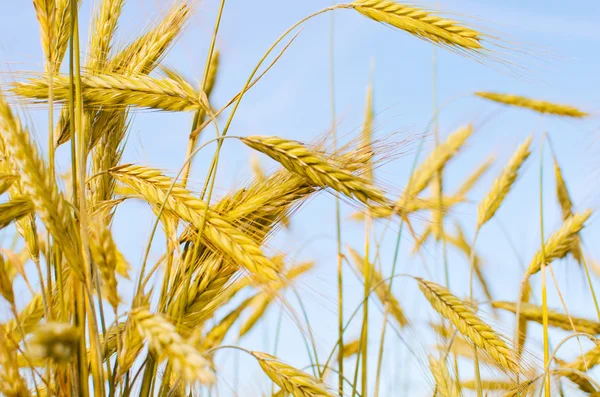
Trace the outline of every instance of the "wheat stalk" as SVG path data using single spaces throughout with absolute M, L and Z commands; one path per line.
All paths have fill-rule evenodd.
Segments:
M 422 9 L 386 0 L 357 0 L 349 5 L 360 13 L 376 21 L 388 24 L 430 42 L 446 46 L 462 48 L 471 51 L 481 50 L 483 47 L 481 43 L 483 35 L 479 32 L 461 25 L 455 21 L 443 18 Z
M 486 196 L 481 201 L 478 208 L 477 229 L 481 228 L 485 223 L 491 219 L 499 208 L 517 178 L 519 170 L 530 154 L 529 148 L 531 143 L 531 137 L 528 137 L 524 143 L 518 148 L 502 171 L 500 175 L 496 178 Z
M 588 114 L 572 106 L 562 104 L 558 104 L 546 101 L 536 100 L 521 96 L 490 92 L 476 92 L 475 95 L 496 102 L 518 107 L 526 108 L 540 113 L 577 118 L 582 118 L 588 116 Z

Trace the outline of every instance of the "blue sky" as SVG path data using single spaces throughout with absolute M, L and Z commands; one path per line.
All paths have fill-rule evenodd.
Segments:
M 493 152 L 498 161 L 473 192 L 472 199 L 479 200 L 519 143 L 534 134 L 534 152 L 516 185 L 498 215 L 525 264 L 539 246 L 539 173 L 541 132 L 549 133 L 578 210 L 597 206 L 597 147 L 600 80 L 600 30 L 597 23 L 600 12 L 600 2 L 579 0 L 568 2 L 553 0 L 432 0 L 418 5 L 444 10 L 450 16 L 497 35 L 521 69 L 515 74 L 485 59 L 481 63 L 442 49 L 437 50 L 439 104 L 451 101 L 440 117 L 440 133 L 443 138 L 459 126 L 474 122 L 476 131 L 463 154 L 448 167 L 447 186 L 450 191 Z M 427 132 L 432 113 L 432 45 L 367 19 L 350 10 L 335 11 L 335 49 L 336 123 L 339 135 L 349 138 L 357 135 L 362 122 L 366 88 L 372 63 L 377 136 L 382 137 L 397 131 L 396 141 Z M 329 14 L 310 20 L 277 65 L 246 95 L 232 125 L 230 135 L 276 135 L 308 142 L 327 132 L 331 125 L 329 87 Z M 223 55 L 212 103 L 220 108 L 242 87 L 254 65 L 278 35 L 299 19 L 332 3 L 326 0 L 284 1 L 230 1 L 226 4 L 217 45 Z M 270 250 L 317 261 L 317 269 L 299 284 L 321 353 L 325 354 L 336 339 L 334 196 L 324 193 L 310 201 L 292 220 L 292 230 L 279 232 L 269 244 Z M 136 115 L 124 161 L 151 165 L 174 172 L 182 165 L 192 115 L 141 112 Z M 38 72 L 43 68 L 37 23 L 31 2 L 2 0 L 0 23 L 0 78 L 3 83 L 19 77 L 20 72 Z M 164 63 L 200 80 L 218 4 L 217 0 L 201 1 L 187 29 Z M 495 298 L 513 300 L 522 272 L 506 238 L 495 221 L 483 229 L 477 247 L 485 259 Z M 524 110 L 508 110 L 469 95 L 478 90 L 507 92 L 576 105 L 593 114 L 588 122 L 542 117 Z M 120 246 L 133 264 L 139 263 L 152 219 L 151 212 L 140 204 L 126 203 L 118 215 L 114 230 Z M 224 144 L 216 190 L 218 196 L 251 180 L 248 149 L 230 140 Z M 593 318 L 594 313 L 581 271 L 571 259 L 554 267 L 570 311 Z M 399 279 L 393 288 L 413 319 L 415 327 L 402 335 L 415 338 L 416 351 L 423 353 L 431 341 L 417 332 L 433 315 L 409 279 Z M 124 44 L 168 7 L 171 1 L 131 0 L 126 5 L 117 41 Z M 422 258 L 409 258 L 411 237 L 402 239 L 400 271 L 425 276 L 424 265 L 428 266 L 435 281 L 442 282 L 440 251 L 430 242 Z M 390 189 L 390 195 L 398 195 L 407 180 L 417 146 L 412 142 L 405 155 L 375 171 L 377 180 Z M 293 321 L 286 314 L 279 354 L 300 367 L 308 362 Z M 554 197 L 550 158 L 546 144 L 544 217 L 547 235 L 560 225 L 560 213 Z M 266 321 L 243 344 L 249 348 L 272 351 L 272 341 L 278 310 L 272 310 Z M 450 252 L 451 288 L 459 295 L 467 294 L 467 263 L 460 255 Z M 343 241 L 362 252 L 364 225 L 345 220 L 343 230 Z M 192 187 L 201 188 L 212 153 L 211 146 L 199 153 L 192 172 Z M 346 272 L 347 317 L 358 302 L 362 289 L 351 271 Z M 466 228 L 468 237 L 472 238 L 476 207 L 472 204 L 458 207 L 453 215 Z M 391 369 L 406 352 L 395 337 L 390 337 L 385 361 Z M 46 126 L 44 111 L 30 111 L 32 128 L 44 147 Z M 391 264 L 395 224 L 382 245 L 382 265 L 387 275 Z M 584 237 L 590 258 L 600 257 L 600 251 L 591 243 L 598 230 L 593 221 Z M 405 377 L 387 369 L 383 372 L 386 389 L 395 380 L 412 387 Z M 512 329 L 511 317 L 489 318 L 508 335 Z M 256 378 L 241 375 L 240 386 L 261 390 Z M 85 26 L 91 11 L 89 1 L 83 1 L 81 26 Z M 375 333 L 381 321 L 378 310 L 371 310 Z M 573 358 L 575 344 L 569 344 L 561 356 Z M 414 221 L 419 232 L 427 220 L 425 214 Z M 262 156 L 259 161 L 268 169 L 275 169 L 275 164 Z M 376 358 L 377 336 L 370 341 L 372 359 Z M 345 219 L 356 209 L 345 205 L 341 212 Z M 561 307 L 551 287 L 550 306 Z M 235 370 L 229 355 L 222 365 Z M 425 150 L 431 149 L 432 137 L 426 136 Z M 358 336 L 357 322 L 348 335 Z M 426 373 L 415 360 L 416 373 Z M 531 350 L 540 356 L 539 342 Z M 377 225 L 379 236 L 384 224 Z M 212 137 L 213 129 L 204 133 Z M 252 362 L 241 358 L 244 365 Z M 297 308 L 295 298 L 289 300 Z

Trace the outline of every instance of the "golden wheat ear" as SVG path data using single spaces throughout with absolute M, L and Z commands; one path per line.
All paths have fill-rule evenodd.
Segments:
M 520 369 L 519 365 L 514 359 L 514 353 L 497 333 L 486 323 L 478 317 L 470 306 L 452 294 L 445 288 L 435 283 L 418 278 L 416 279 L 422 292 L 433 308 L 443 317 L 449 320 L 457 329 L 462 334 L 467 338 L 476 346 L 494 360 L 505 370 L 511 373 L 519 373 Z
M 576 118 L 583 118 L 589 116 L 589 114 L 575 107 L 568 105 L 555 103 L 541 100 L 537 100 L 522 96 L 498 93 L 490 92 L 476 92 L 475 95 L 495 102 L 507 105 L 529 109 L 539 113 Z
M 443 18 L 425 10 L 391 1 L 385 0 L 357 0 L 349 5 L 363 15 L 378 22 L 384 23 L 405 31 L 417 37 L 436 44 L 475 51 L 483 49 L 482 40 L 484 34 L 464 26 L 455 21 Z

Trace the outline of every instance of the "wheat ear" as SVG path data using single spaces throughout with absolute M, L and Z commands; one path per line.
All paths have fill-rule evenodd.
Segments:
M 190 192 L 179 185 L 175 184 L 165 203 L 166 195 L 173 182 L 159 171 L 148 167 L 125 165 L 110 170 L 110 174 L 117 179 L 133 188 L 151 204 L 158 207 L 164 202 L 166 211 L 176 214 L 183 220 L 192 224 L 197 228 L 204 226 L 203 240 L 230 258 L 236 263 L 246 268 L 252 274 L 262 280 L 274 280 L 278 278 L 276 266 L 262 252 L 259 246 L 249 237 L 213 211 L 208 210 L 208 218 L 204 221 L 204 215 L 206 211 L 206 203 L 192 196 Z
M 459 397 L 461 394 L 460 389 L 451 375 L 447 366 L 445 359 L 437 359 L 432 356 L 429 356 L 429 364 L 430 370 L 434 378 L 436 386 L 437 395 L 441 397 Z
M 461 48 L 473 51 L 483 49 L 481 42 L 483 37 L 481 33 L 461 25 L 455 21 L 443 18 L 422 9 L 386 0 L 357 0 L 349 5 L 360 13 L 378 22 L 385 23 L 407 32 L 417 37 L 436 44 Z
M 32 202 L 27 198 L 14 198 L 6 203 L 0 204 L 0 229 L 4 228 L 14 221 L 15 221 L 33 212 L 34 210 L 34 206 Z
M 190 382 L 199 381 L 204 384 L 210 384 L 214 383 L 214 375 L 209 369 L 209 362 L 194 348 L 185 342 L 177 332 L 174 325 L 165 318 L 160 315 L 156 315 L 143 308 L 137 308 L 131 314 L 132 321 L 136 324 L 138 332 L 147 340 L 150 347 L 160 355 L 164 353 L 170 361 L 173 367 L 173 372 L 183 377 L 185 380 Z
M 528 137 L 524 143 L 518 148 L 502 171 L 500 175 L 496 178 L 487 194 L 480 203 L 478 208 L 477 229 L 481 228 L 485 223 L 491 219 L 500 206 L 516 180 L 519 170 L 530 154 L 531 137 Z
M 259 364 L 266 375 L 286 393 L 288 393 L 293 397 L 333 397 L 333 395 L 325 386 L 321 381 L 306 373 L 281 362 L 275 357 L 265 353 L 255 352 L 250 353 L 258 360 Z
M 460 149 L 464 144 L 473 131 L 472 124 L 462 128 L 449 135 L 446 141 L 436 147 L 414 172 L 411 177 L 404 193 L 406 197 L 411 198 L 415 197 L 427 187 L 436 173 L 440 171 L 448 162 Z
M 47 169 L 29 135 L 28 131 L 21 126 L 20 122 L 13 114 L 1 93 L 0 95 L 0 129 L 4 130 L 3 138 L 14 162 L 21 170 L 21 180 L 24 187 L 46 227 L 56 242 L 64 252 L 64 256 L 71 269 L 79 278 L 83 280 L 83 273 L 80 242 L 76 226 L 67 201 L 59 191 L 54 180 Z
M 513 357 L 513 353 L 504 341 L 491 327 L 478 317 L 470 306 L 453 295 L 445 288 L 432 282 L 424 280 L 416 277 L 419 287 L 433 308 L 445 318 L 451 321 L 458 330 L 476 346 L 486 353 L 493 359 L 505 370 L 515 373 L 519 372 L 519 366 Z
M 279 163 L 289 171 L 304 177 L 313 184 L 318 186 L 329 187 L 343 194 L 352 199 L 356 199 L 365 204 L 376 203 L 388 205 L 388 201 L 380 190 L 365 179 L 355 175 L 332 162 L 319 153 L 309 149 L 304 145 L 298 142 L 277 137 L 250 136 L 241 139 L 246 145 L 269 156 Z
M 552 310 L 548 310 L 548 325 L 569 331 L 573 330 L 571 323 L 575 326 L 575 332 L 581 332 L 595 335 L 600 333 L 600 323 L 583 318 L 571 317 L 557 311 Z M 520 316 L 529 321 L 533 321 L 542 324 L 542 308 L 536 305 L 527 303 L 521 303 L 520 308 Z M 513 302 L 501 301 L 492 301 L 492 307 L 502 309 L 516 314 L 517 304 Z
M 574 242 L 578 237 L 578 233 L 583 229 L 585 223 L 591 215 L 591 210 L 587 210 L 581 214 L 577 213 L 573 215 L 564 222 L 560 229 L 553 233 L 544 244 L 543 251 L 538 251 L 534 256 L 526 272 L 526 277 L 533 275 L 540 271 L 543 257 L 547 265 L 557 259 L 563 258 L 572 250 Z
M 562 104 L 558 104 L 546 101 L 533 99 L 521 96 L 490 92 L 476 92 L 475 95 L 496 102 L 518 107 L 526 108 L 540 113 L 577 118 L 582 118 L 588 116 L 588 113 L 582 111 L 572 106 Z
M 151 109 L 159 109 L 167 111 L 178 111 L 195 110 L 208 107 L 202 96 L 197 94 L 189 84 L 167 79 L 158 79 L 144 75 L 131 75 L 125 76 L 102 74 L 95 75 L 81 76 L 82 93 L 84 102 L 87 106 L 103 106 L 108 108 L 118 106 L 132 106 Z M 34 78 L 22 83 L 15 83 L 12 91 L 21 96 L 38 100 L 47 100 L 49 93 L 49 80 Z M 53 90 L 54 98 L 58 101 L 68 101 L 70 94 L 70 82 L 68 76 L 54 76 L 53 81 Z

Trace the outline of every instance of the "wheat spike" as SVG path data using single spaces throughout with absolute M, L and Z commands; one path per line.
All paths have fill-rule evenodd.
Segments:
M 427 41 L 444 46 L 457 47 L 472 51 L 483 49 L 481 42 L 483 35 L 479 32 L 461 25 L 458 22 L 440 17 L 425 10 L 386 0 L 357 0 L 349 5 L 360 13 L 376 21 L 388 24 Z
M 313 268 L 314 262 L 305 262 L 290 269 L 281 280 L 270 283 L 267 290 L 263 291 L 256 295 L 250 304 L 252 305 L 253 311 L 240 327 L 239 333 L 239 337 L 245 336 L 264 315 L 270 305 L 276 297 L 275 293 L 283 289 L 284 288 L 295 279 Z
M 104 69 L 111 49 L 112 40 L 117 28 L 117 23 L 122 11 L 125 0 L 102 0 L 100 6 L 95 14 L 92 26 L 92 33 L 90 34 L 89 51 L 89 58 L 87 64 L 88 71 L 92 73 L 100 71 Z
M 494 156 L 489 158 L 474 171 L 460 186 L 456 192 L 454 196 L 463 197 L 472 189 L 475 184 L 479 181 L 483 174 L 487 172 L 495 160 Z
M 33 204 L 30 199 L 24 198 L 15 198 L 6 203 L 0 204 L 0 229 L 4 228 L 14 221 L 19 219 L 33 212 L 34 208 Z
M 250 136 L 241 139 L 246 145 L 269 156 L 278 162 L 288 170 L 301 176 L 318 186 L 329 187 L 343 194 L 352 199 L 357 199 L 365 204 L 376 203 L 387 205 L 389 204 L 383 193 L 364 178 L 357 176 L 333 163 L 317 152 L 309 149 L 304 145 L 298 142 L 277 137 Z
M 100 219 L 96 219 L 91 223 L 90 234 L 90 249 L 94 263 L 99 270 L 108 292 L 105 297 L 110 303 L 116 311 L 120 301 L 117 289 L 117 280 L 115 274 L 120 254 L 113 239 L 111 232 Z
M 3 194 L 8 191 L 13 184 L 18 178 L 17 176 L 11 173 L 0 173 L 0 195 Z
M 554 171 L 556 183 L 556 193 L 558 201 L 561 207 L 562 213 L 563 221 L 567 220 L 573 213 L 573 204 L 564 178 L 556 157 L 554 157 Z M 583 261 L 583 254 L 581 248 L 580 238 L 576 236 L 571 252 L 574 258 L 581 264 Z
M 360 349 L 360 339 L 356 339 L 352 341 L 344 344 L 344 351 L 343 349 L 344 358 L 349 358 L 357 354 Z
M 45 164 L 39 156 L 36 148 L 30 138 L 28 131 L 22 128 L 18 119 L 14 117 L 12 112 L 1 93 L 0 96 L 0 129 L 4 130 L 3 138 L 14 162 L 21 168 L 21 180 L 40 217 L 55 240 L 64 252 L 71 269 L 79 277 L 83 280 L 83 271 L 79 235 L 67 201 L 59 191 Z
M 115 55 L 109 62 L 107 66 L 108 70 L 114 72 L 135 73 L 148 73 L 153 70 L 173 41 L 182 31 L 191 14 L 190 6 L 178 0 L 170 9 L 162 20 L 153 28 L 130 44 Z
M 194 348 L 185 342 L 177 332 L 174 325 L 162 316 L 153 314 L 142 308 L 134 310 L 131 314 L 131 318 L 136 325 L 139 333 L 147 340 L 151 348 L 155 350 L 159 355 L 163 353 L 168 357 L 173 367 L 174 373 L 182 377 L 189 382 L 199 381 L 204 384 L 210 384 L 214 383 L 214 376 L 208 368 L 209 364 L 207 360 Z
M 475 95 L 496 102 L 518 107 L 526 108 L 540 113 L 577 118 L 582 118 L 588 116 L 588 113 L 582 111 L 572 106 L 562 104 L 558 104 L 546 101 L 536 100 L 521 96 L 490 92 L 476 92 Z
M 367 270 L 371 272 L 370 276 L 371 284 L 375 289 L 375 291 L 381 303 L 387 307 L 390 313 L 396 320 L 401 327 L 406 327 L 409 323 L 400 304 L 389 288 L 388 282 L 386 282 L 378 271 L 377 271 L 371 263 L 366 270 L 365 267 L 365 259 L 350 247 L 347 247 L 349 253 L 356 267 L 364 278 L 366 277 L 365 272 Z
M 42 48 L 46 57 L 46 60 L 49 61 L 53 59 L 52 54 L 54 43 L 53 44 L 54 26 L 55 21 L 54 21 L 56 9 L 54 0 L 33 0 L 33 2 L 40 28 L 40 36 L 42 44 Z
M 158 79 L 143 75 L 131 75 L 125 76 L 101 74 L 81 76 L 82 92 L 84 103 L 88 106 L 102 106 L 106 107 L 127 106 L 174 111 L 196 110 L 207 106 L 191 86 L 168 79 Z M 40 79 L 34 78 L 22 83 L 16 83 L 12 89 L 15 93 L 24 97 L 40 100 L 48 99 L 49 92 L 49 83 L 47 79 Z M 70 94 L 70 84 L 68 76 L 55 76 L 53 81 L 54 97 L 57 101 L 68 101 Z
M 516 386 L 514 382 L 510 381 L 494 380 L 481 380 L 481 389 L 489 391 L 505 391 L 512 390 Z M 461 387 L 471 390 L 477 390 L 477 385 L 476 380 L 469 380 L 461 382 Z
M 276 267 L 262 252 L 259 246 L 249 237 L 213 211 L 208 210 L 208 218 L 204 221 L 204 214 L 206 210 L 206 203 L 194 197 L 185 189 L 176 183 L 166 202 L 165 210 L 178 215 L 183 220 L 190 223 L 199 229 L 204 224 L 203 238 L 209 244 L 232 259 L 236 263 L 246 268 L 252 274 L 261 280 L 274 280 L 278 278 Z M 162 204 L 172 183 L 170 178 L 163 176 L 161 172 L 150 168 L 130 165 L 124 165 L 109 171 L 117 179 L 133 188 L 151 204 L 158 207 Z
M 486 353 L 500 365 L 505 370 L 515 373 L 519 371 L 519 367 L 518 363 L 514 361 L 513 353 L 500 336 L 487 324 L 477 316 L 471 307 L 453 295 L 445 288 L 432 282 L 424 280 L 420 278 L 416 278 L 419 284 L 419 287 L 434 309 L 443 317 L 451 321 L 461 334 L 468 338 L 472 343 Z
M 575 332 L 581 332 L 595 335 L 600 333 L 600 323 L 583 318 L 571 317 L 557 311 L 552 310 L 548 310 L 548 325 L 569 331 L 572 331 L 571 320 L 575 328 Z M 528 321 L 532 321 L 542 324 L 542 308 L 536 305 L 527 303 L 521 303 L 520 310 L 520 316 Z M 516 303 L 504 301 L 492 301 L 492 307 L 501 309 L 516 313 L 517 304 Z
M 464 144 L 473 131 L 472 124 L 462 128 L 449 135 L 446 141 L 436 147 L 414 172 L 411 176 L 405 192 L 405 198 L 399 199 L 402 201 L 415 197 L 425 189 L 431 181 L 435 174 L 441 170 L 448 162 L 460 149 Z
M 564 376 L 579 387 L 579 389 L 587 393 L 593 393 L 598 391 L 596 389 L 589 380 L 582 376 L 570 370 L 562 370 L 558 368 L 555 373 L 558 375 Z M 568 367 L 569 365 L 568 363 L 556 357 L 554 359 L 560 367 Z M 574 369 L 573 367 L 569 369 Z
M 26 397 L 30 396 L 29 390 L 27 388 L 24 380 L 19 373 L 17 354 L 15 345 L 11 343 L 7 343 L 6 336 L 1 330 L 0 333 L 0 393 L 7 397 Z
M 568 368 L 575 369 L 582 372 L 586 372 L 594 367 L 600 363 L 600 346 L 597 345 L 591 349 L 583 355 L 572 361 L 562 366 Z
M 221 344 L 227 333 L 231 328 L 234 322 L 238 320 L 242 313 L 251 303 L 254 297 L 251 297 L 246 299 L 230 312 L 202 338 L 202 350 L 205 351 Z
M 55 0 L 56 4 L 56 8 L 54 20 L 54 29 L 53 36 L 54 44 L 52 52 L 53 60 L 54 70 L 58 71 L 62 62 L 67 49 L 71 30 L 71 12 L 70 8 L 71 0 Z M 78 9 L 81 3 L 81 0 L 76 0 Z
M 477 227 L 480 228 L 488 221 L 492 218 L 501 205 L 504 199 L 510 190 L 518 175 L 518 171 L 530 154 L 529 148 L 531 143 L 531 137 L 528 137 L 524 143 L 518 148 L 502 171 L 500 175 L 496 178 L 487 194 L 480 203 L 478 208 Z
M 325 386 L 321 381 L 304 372 L 283 363 L 273 356 L 265 353 L 257 352 L 250 353 L 258 360 L 259 364 L 266 375 L 286 393 L 288 393 L 293 397 L 333 397 L 333 395 Z
M 434 378 L 436 386 L 437 395 L 441 397 L 457 397 L 461 396 L 460 390 L 454 379 L 452 377 L 446 364 L 446 360 L 442 359 L 437 359 L 432 356 L 429 356 L 429 364 L 430 370 Z
M 28 344 L 32 356 L 36 358 L 48 358 L 58 362 L 67 362 L 73 360 L 76 353 L 79 340 L 79 330 L 69 323 L 55 322 L 50 322 L 41 325 L 37 328 Z
M 526 272 L 527 277 L 535 274 L 541 270 L 542 258 L 545 258 L 546 265 L 555 260 L 565 257 L 573 248 L 573 244 L 579 233 L 583 228 L 585 223 L 591 215 L 591 210 L 587 210 L 580 214 L 578 213 L 574 214 L 564 222 L 560 229 L 553 233 L 544 244 L 543 251 L 538 251 L 534 256 Z

